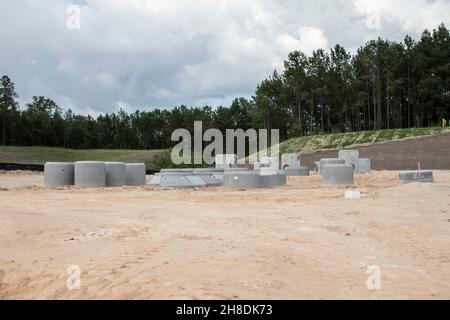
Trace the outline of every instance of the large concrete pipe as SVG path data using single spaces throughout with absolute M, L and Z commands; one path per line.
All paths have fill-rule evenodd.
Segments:
M 126 166 L 126 185 L 129 186 L 138 186 L 145 185 L 146 183 L 146 167 L 144 163 L 127 163 Z
M 79 186 L 85 188 L 89 188 L 106 187 L 106 167 L 104 162 L 92 161 L 80 161 L 75 163 L 74 167 L 75 177 L 74 181 L 76 186 Z
M 125 185 L 126 183 L 126 164 L 122 162 L 105 162 L 106 174 L 106 186 L 109 187 L 121 187 Z
M 74 185 L 74 164 L 67 162 L 46 162 L 44 166 L 44 186 L 49 188 L 65 186 Z
M 354 167 L 350 164 L 329 164 L 321 166 L 322 176 L 322 182 L 327 185 L 353 184 L 354 180 Z
M 324 158 L 319 161 L 319 173 L 322 174 L 322 168 L 324 165 L 333 164 L 345 164 L 345 160 L 344 159 L 332 158 Z

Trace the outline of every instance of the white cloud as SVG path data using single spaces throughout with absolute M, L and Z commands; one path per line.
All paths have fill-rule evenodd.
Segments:
M 252 96 L 258 82 L 270 75 L 274 69 L 280 69 L 288 53 L 294 50 L 301 50 L 308 54 L 319 48 L 327 49 L 337 43 L 354 50 L 366 40 L 379 36 L 400 40 L 407 32 L 417 37 L 425 27 L 432 28 L 441 22 L 450 23 L 449 2 L 444 0 L 400 0 L 396 1 L 338 0 L 297 0 L 201 0 L 195 1 L 173 0 L 94 0 L 74 1 L 81 6 L 81 30 L 70 30 L 66 27 L 67 9 L 72 0 L 23 0 L 11 2 L 0 2 L 0 21 L 8 28 L 0 28 L 0 41 L 7 44 L 0 52 L 0 72 L 11 76 L 21 97 L 21 102 L 28 102 L 32 95 L 45 95 L 54 99 L 63 107 L 69 107 L 78 112 L 113 112 L 119 102 L 128 109 L 158 106 L 167 107 L 183 104 L 191 105 L 218 104 L 229 105 L 234 96 Z M 381 15 L 379 28 L 369 29 L 365 20 L 375 11 Z

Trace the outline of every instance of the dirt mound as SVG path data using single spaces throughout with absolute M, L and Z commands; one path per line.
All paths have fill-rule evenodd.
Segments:
M 450 169 L 450 133 L 445 133 L 438 135 L 414 139 L 410 139 L 399 141 L 392 141 L 380 144 L 376 144 L 352 148 L 353 149 L 358 149 L 362 158 L 371 158 L 372 169 L 377 170 L 409 170 L 417 168 L 418 161 L 422 162 L 420 167 L 428 169 L 445 170 Z M 322 158 L 330 158 L 337 157 L 337 150 L 333 151 L 326 151 L 302 156 L 302 164 L 312 168 L 314 163 Z

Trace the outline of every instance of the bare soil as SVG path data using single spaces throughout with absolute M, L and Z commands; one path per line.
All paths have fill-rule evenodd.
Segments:
M 41 174 L 6 172 L 0 174 L 0 299 L 387 299 L 450 299 L 450 171 L 434 171 L 436 183 L 400 185 L 396 171 L 381 171 L 357 177 L 354 186 L 322 187 L 319 175 L 289 179 L 288 186 L 269 190 L 231 191 L 220 188 L 199 190 L 163 190 L 144 187 L 109 189 L 89 189 L 67 188 L 48 190 L 42 187 L 43 178 Z M 75 264 L 81 269 L 81 284 L 80 289 L 68 290 L 68 268 Z M 380 289 L 371 289 L 366 285 L 373 265 L 380 269 Z M 364 196 L 359 200 L 344 199 L 344 190 L 360 190 Z
M 450 133 L 445 133 L 437 135 L 426 137 L 387 142 L 365 146 L 354 147 L 350 148 L 359 150 L 361 158 L 371 158 L 372 169 L 379 170 L 410 170 L 417 169 L 419 160 L 421 163 L 421 167 L 425 169 L 446 170 L 450 170 Z M 302 165 L 306 165 L 312 168 L 315 161 L 319 161 L 322 158 L 336 158 L 338 151 L 327 151 L 306 155 L 302 155 Z

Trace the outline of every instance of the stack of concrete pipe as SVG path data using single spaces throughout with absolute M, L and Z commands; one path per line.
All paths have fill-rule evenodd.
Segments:
M 145 185 L 145 164 L 141 163 L 137 164 L 126 164 L 122 162 L 79 161 L 74 163 L 60 162 L 47 162 L 44 167 L 44 185 L 51 188 L 74 185 L 85 188 L 120 187 L 127 185 L 134 186 L 141 185 Z

